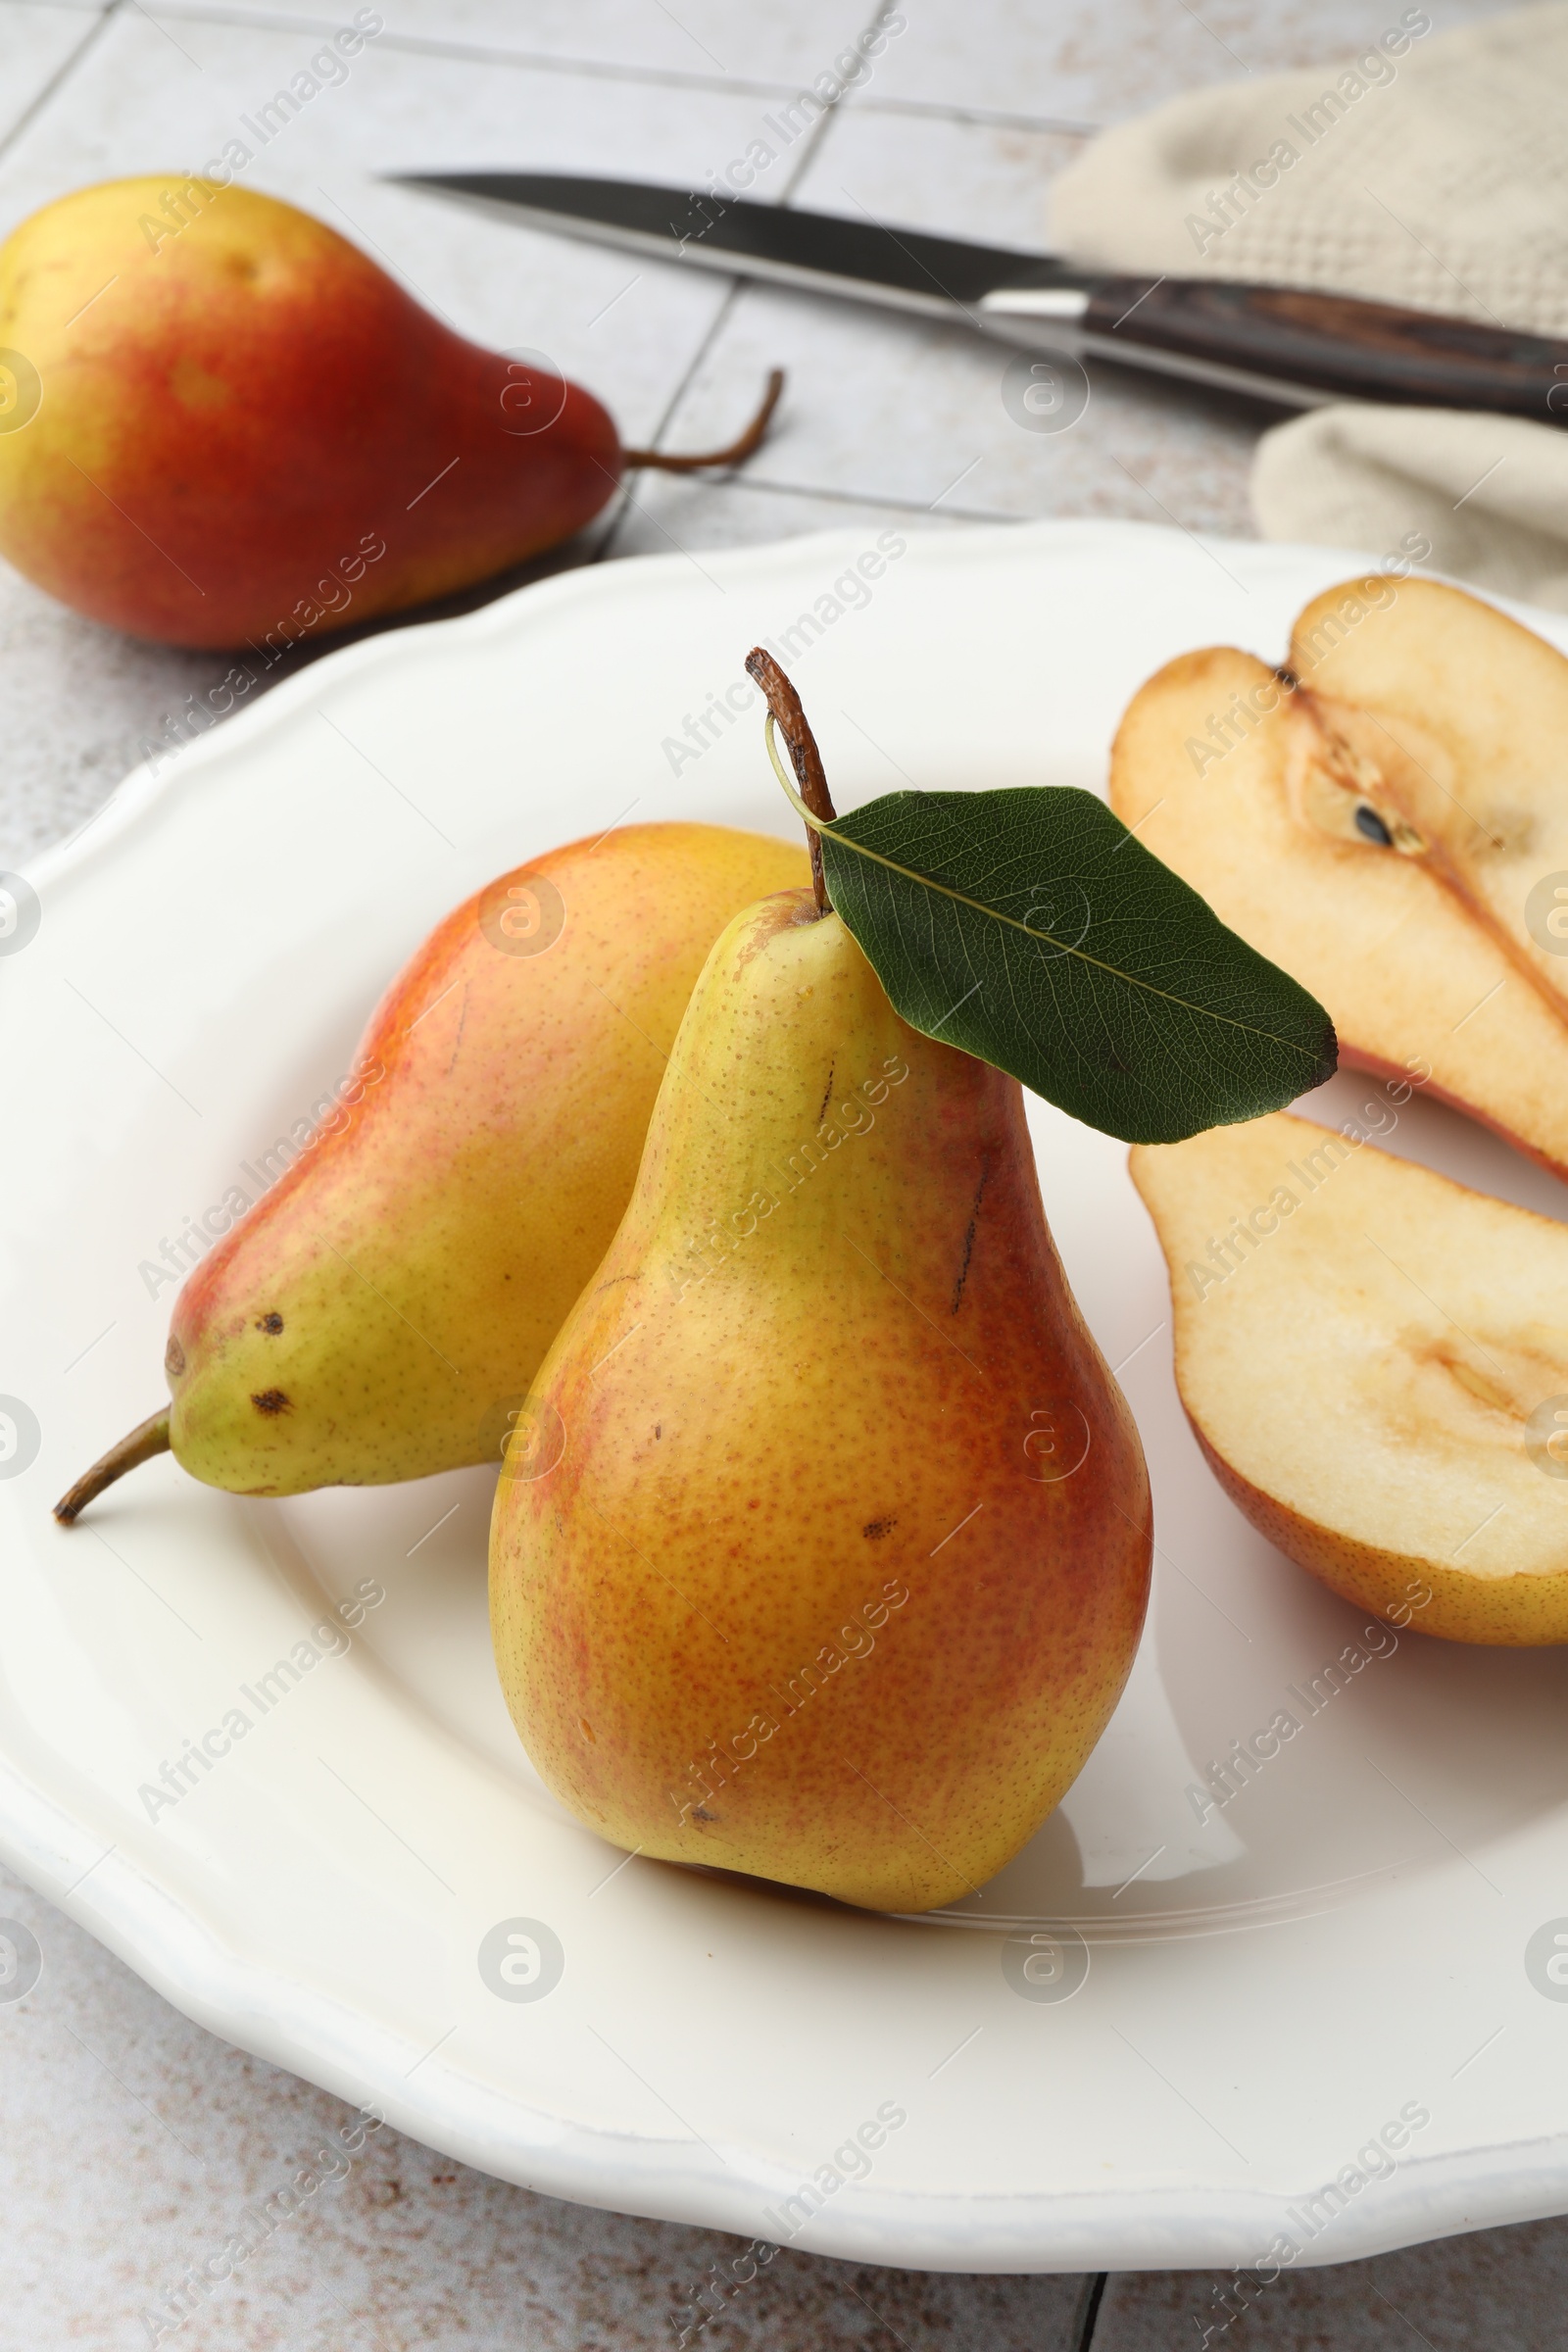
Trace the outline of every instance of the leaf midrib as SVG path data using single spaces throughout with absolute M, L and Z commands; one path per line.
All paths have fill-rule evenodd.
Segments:
M 1318 1057 L 1296 1042 L 1240 1019 L 1200 1005 L 1084 951 L 1081 947 L 1063 945 L 1053 937 L 957 890 L 919 873 L 841 833 L 811 812 L 790 783 L 774 749 L 770 718 L 768 732 L 768 750 L 778 776 L 798 812 L 814 831 L 858 856 L 876 861 L 919 887 L 944 895 L 993 920 L 1020 930 L 1024 935 L 1053 946 L 1059 955 L 1074 956 L 1083 964 L 1183 1010 L 1190 1016 L 1230 1026 L 1245 1034 L 1297 1054 L 1313 1068 Z

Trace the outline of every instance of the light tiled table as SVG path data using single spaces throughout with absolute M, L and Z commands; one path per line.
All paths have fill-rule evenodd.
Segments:
M 568 560 L 594 561 L 775 538 L 863 516 L 933 530 L 962 519 L 1100 513 L 1249 535 L 1246 470 L 1264 414 L 1242 404 L 1102 381 L 1082 425 L 1059 438 L 1018 431 L 999 397 L 1004 354 L 965 334 L 749 289 L 521 231 L 381 183 L 389 171 L 514 163 L 701 184 L 757 135 L 761 114 L 816 75 L 873 14 L 872 0 L 800 0 L 770 11 L 737 0 L 379 0 L 387 30 L 256 163 L 249 181 L 310 207 L 375 249 L 464 331 L 491 344 L 540 347 L 609 399 L 627 438 L 692 447 L 732 430 L 768 365 L 786 365 L 791 388 L 774 436 L 742 479 L 710 483 L 644 475 Z M 0 2345 L 143 2347 L 158 2331 L 144 2315 L 342 2120 L 336 2101 L 195 2028 L 29 1890 L 0 1873 L 0 1912 L 29 1924 L 45 1955 L 37 1988 L 0 2011 Z M 756 194 L 1028 246 L 1040 242 L 1049 178 L 1096 128 L 1189 85 L 1328 57 L 1393 21 L 1378 0 L 912 0 L 871 80 L 778 160 Z M 203 2352 L 489 2346 L 557 2352 L 659 2346 L 728 2242 L 716 2234 L 568 2206 L 486 2180 L 390 2132 L 168 2339 Z M 0 0 L 0 234 L 37 205 L 86 180 L 199 161 L 304 61 L 347 9 L 185 0 Z M 856 2268 L 789 2251 L 709 2332 L 714 2346 L 908 2347 L 917 2352 L 1161 2352 L 1201 2339 L 1216 2281 L 1187 2273 L 1080 2278 L 954 2277 Z M 135 645 L 75 619 L 0 567 L 0 865 L 16 867 L 90 814 L 178 705 L 227 666 L 213 658 Z M 1568 2224 L 1543 2223 L 1283 2279 L 1228 2338 L 1256 2352 L 1317 2347 L 1539 2352 L 1568 2342 Z M 1430 0 L 1440 27 L 1479 12 L 1471 0 Z

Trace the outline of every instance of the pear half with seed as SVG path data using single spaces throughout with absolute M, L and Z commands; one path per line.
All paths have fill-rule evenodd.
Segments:
M 1334 1018 L 1344 1062 L 1383 1074 L 1420 1072 L 1431 1091 L 1502 1134 L 1557 1174 L 1568 1176 L 1568 660 L 1513 620 L 1458 589 L 1382 576 L 1351 580 L 1314 600 L 1297 622 L 1286 668 L 1277 670 L 1234 648 L 1182 656 L 1145 684 L 1126 711 L 1112 754 L 1110 803 L 1146 845 L 1200 891 L 1225 922 L 1317 995 Z
M 1431 581 L 1381 579 L 1388 603 L 1367 606 L 1360 623 L 1338 611 L 1350 589 L 1334 589 L 1305 608 L 1294 628 L 1288 662 L 1328 753 L 1327 766 L 1353 805 L 1370 802 L 1395 847 L 1433 873 L 1568 1019 L 1568 659 L 1527 628 L 1462 590 Z
M 1178 1391 L 1210 1466 L 1243 1513 L 1280 1549 L 1348 1598 L 1392 1621 L 1450 1640 L 1516 1646 L 1568 1642 L 1568 1228 L 1295 1116 L 1283 1112 L 1167 1146 L 1134 1148 L 1130 1171 L 1156 1228 L 1170 1274 Z

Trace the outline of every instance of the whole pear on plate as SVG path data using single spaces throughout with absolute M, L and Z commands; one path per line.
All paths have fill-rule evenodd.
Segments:
M 664 1060 L 709 946 L 737 906 L 797 882 L 807 866 L 800 849 L 760 835 L 699 824 L 652 824 L 561 848 L 493 882 L 444 919 L 392 984 L 367 1028 L 347 1102 L 326 1102 L 314 1139 L 280 1138 L 286 1172 L 194 1269 L 173 1306 L 166 1369 L 173 1401 L 104 1458 L 56 1508 L 68 1520 L 126 1467 L 170 1446 L 192 1476 L 251 1495 L 398 1481 L 500 1456 L 513 1415 L 558 1327 L 605 1250 L 628 1199 Z
M 1131 1152 L 1131 1172 L 1154 1223 L 1170 1268 L 1178 1389 L 1206 1457 L 1227 1493 L 1270 1542 L 1347 1597 L 1399 1624 L 1453 1641 L 1522 1645 L 1568 1642 L 1568 1228 L 1507 1202 L 1486 1197 L 1360 1141 L 1357 1123 L 1337 1134 L 1284 1113 Z
M 1226 923 L 1309 988 L 1332 1014 L 1345 1062 L 1388 1075 L 1421 1069 L 1433 1094 L 1469 1112 L 1561 1175 L 1568 1174 L 1568 804 L 1562 746 L 1568 735 L 1568 659 L 1482 600 L 1438 583 L 1374 575 L 1327 591 L 1299 615 L 1282 671 L 1233 648 L 1183 655 L 1149 681 L 1129 705 L 1112 751 L 1111 805 L 1152 851 L 1199 890 Z
M 1046 1226 L 1018 1083 L 904 1023 L 845 923 L 803 889 L 737 915 L 712 950 L 681 1026 L 652 1119 L 636 1188 L 612 1247 L 547 1357 L 501 1472 L 492 1532 L 492 1628 L 503 1688 L 528 1752 L 551 1788 L 605 1838 L 650 1855 L 757 1874 L 883 1910 L 926 1910 L 977 1887 L 1027 1840 L 1078 1773 L 1122 1690 L 1145 1613 L 1151 1555 L 1149 1495 L 1137 1429 L 1075 1305 Z
M 294 206 L 240 185 L 175 173 L 93 185 L 53 202 L 22 223 L 0 253 L 0 556 L 77 612 L 142 637 L 200 647 L 252 647 L 269 663 L 298 640 L 423 603 L 496 574 L 570 537 L 607 504 L 626 466 L 732 463 L 760 439 L 778 382 L 750 433 L 732 449 L 699 460 L 624 450 L 606 408 L 538 354 L 512 356 L 479 348 L 434 317 L 356 245 Z

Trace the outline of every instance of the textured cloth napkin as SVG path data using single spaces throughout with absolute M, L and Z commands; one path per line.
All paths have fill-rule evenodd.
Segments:
M 1226 277 L 1323 288 L 1568 338 L 1568 6 L 1557 0 L 1437 35 L 1424 10 L 1406 8 L 1362 51 L 1338 63 L 1190 94 L 1102 135 L 1054 183 L 1051 240 L 1081 263 L 1140 273 Z M 1346 403 L 1308 412 L 1263 436 L 1250 482 L 1254 513 L 1264 536 L 1392 553 L 1411 531 L 1429 540 L 1435 566 L 1499 591 L 1568 611 L 1568 377 L 1564 377 L 1564 427 L 1470 413 Z

